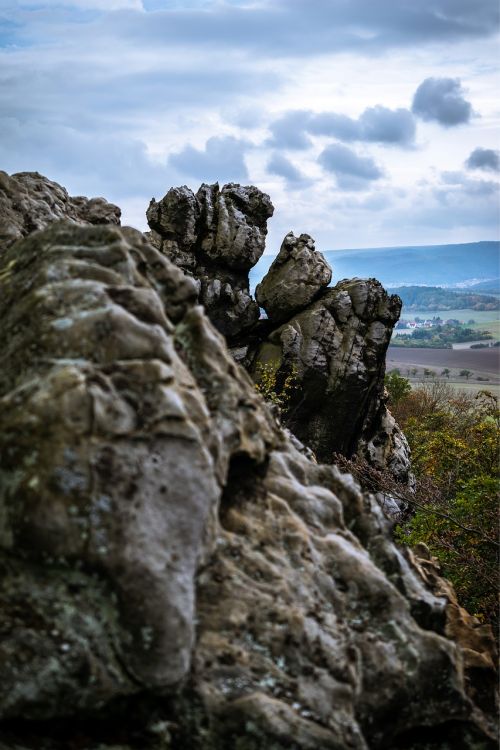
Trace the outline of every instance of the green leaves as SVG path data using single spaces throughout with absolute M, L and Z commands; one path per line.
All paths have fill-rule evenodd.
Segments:
M 397 404 L 403 398 L 411 392 L 411 386 L 409 380 L 401 376 L 399 371 L 396 369 L 386 374 L 384 382 L 389 394 L 390 404 Z

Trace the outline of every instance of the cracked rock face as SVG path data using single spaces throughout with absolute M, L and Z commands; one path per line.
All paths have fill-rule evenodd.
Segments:
M 332 271 L 322 254 L 315 250 L 314 241 L 309 235 L 303 234 L 296 238 L 292 232 L 285 237 L 278 254 L 265 277 L 257 287 L 255 292 L 257 301 L 266 312 L 271 322 L 275 324 L 280 324 L 286 321 L 295 313 L 308 306 L 331 281 Z
M 314 450 L 320 460 L 330 461 L 333 451 L 349 456 L 357 451 L 360 440 L 364 441 L 366 455 L 381 460 L 389 455 L 394 428 L 382 422 L 387 420 L 384 397 L 385 356 L 394 324 L 399 316 L 402 301 L 396 296 L 389 296 L 378 281 L 356 279 L 342 281 L 270 334 L 257 350 L 253 365 L 256 370 L 260 363 L 272 362 L 277 368 L 277 383 L 292 372 L 295 384 L 286 416 L 286 424 L 298 438 Z M 409 460 L 401 453 L 401 460 L 406 465 L 397 471 L 402 475 L 409 470 Z M 369 442 L 375 439 L 381 443 L 375 447 Z
M 473 703 L 463 672 L 464 657 L 490 671 L 491 643 L 474 619 L 448 617 L 448 603 L 435 577 L 392 543 L 389 526 L 377 502 L 333 466 L 317 465 L 276 423 L 245 372 L 229 357 L 225 343 L 196 302 L 196 286 L 136 231 L 107 227 L 82 227 L 65 223 L 37 232 L 5 251 L 0 268 L 0 513 L 0 747 L 4 750 L 134 750 L 347 750 L 495 749 L 490 699 Z M 397 304 L 372 285 L 367 290 L 352 282 L 328 293 L 328 312 L 342 336 L 361 336 L 368 319 L 389 320 Z M 373 347 L 384 338 L 372 332 Z M 342 315 L 351 333 L 338 322 Z M 460 628 L 460 640 L 449 639 Z
M 158 249 L 198 281 L 200 290 L 200 300 L 216 328 L 230 340 L 251 328 L 259 319 L 259 307 L 249 293 L 248 271 L 260 258 L 264 250 L 267 231 L 267 219 L 273 215 L 273 207 L 268 196 L 256 188 L 230 184 L 223 186 L 203 184 L 195 195 L 188 187 L 173 188 L 158 202 L 152 200 L 147 212 L 148 223 L 151 228 L 151 240 Z
M 36 230 L 42 229 L 55 221 L 66 219 L 85 224 L 112 224 L 119 225 L 121 212 L 118 207 L 101 198 L 70 197 L 63 187 L 36 172 L 22 172 L 10 176 L 0 170 L 0 252 L 21 238 Z

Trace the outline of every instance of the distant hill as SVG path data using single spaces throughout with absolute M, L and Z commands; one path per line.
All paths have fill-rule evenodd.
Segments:
M 500 278 L 496 278 L 490 280 L 474 283 L 467 286 L 467 291 L 474 292 L 489 294 L 500 294 Z
M 469 309 L 480 311 L 492 311 L 500 309 L 500 300 L 496 297 L 459 290 L 450 290 L 439 287 L 407 286 L 390 288 L 391 293 L 398 294 L 401 298 L 406 311 L 427 309 L 435 311 L 443 311 L 463 309 Z
M 387 287 L 398 287 L 410 285 L 454 286 L 481 283 L 499 277 L 500 241 L 483 241 L 471 243 L 423 246 L 381 247 L 376 248 L 327 251 L 322 252 L 333 269 L 333 283 L 344 278 L 359 277 L 364 278 L 373 277 L 378 279 Z M 250 278 L 252 288 L 261 280 L 272 262 L 273 256 L 265 255 L 251 272 Z

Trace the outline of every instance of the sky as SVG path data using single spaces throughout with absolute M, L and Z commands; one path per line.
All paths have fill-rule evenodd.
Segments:
M 186 184 L 195 191 L 202 182 L 253 184 L 270 195 L 274 205 L 266 252 L 276 252 L 286 232 L 309 233 L 319 250 L 491 240 L 499 238 L 500 119 L 499 10 L 498 0 L 53 0 L 0 0 L 0 168 L 7 172 L 38 171 L 65 186 L 72 195 L 103 196 L 122 207 L 122 222 L 146 230 L 145 212 L 151 198 L 159 199 L 173 186 Z

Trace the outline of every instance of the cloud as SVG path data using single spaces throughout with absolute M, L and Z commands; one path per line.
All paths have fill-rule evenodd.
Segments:
M 314 113 L 310 112 L 305 126 L 309 133 L 316 135 L 324 135 L 333 136 L 344 141 L 353 141 L 358 139 L 360 131 L 358 122 L 352 118 L 342 114 L 331 112 Z
M 267 164 L 267 169 L 268 173 L 277 175 L 282 177 L 286 180 L 287 186 L 291 189 L 298 189 L 312 184 L 312 180 L 307 177 L 288 159 L 284 155 L 277 153 L 273 153 Z
M 441 172 L 439 183 L 428 190 L 424 190 L 420 198 L 416 198 L 414 202 L 416 217 L 431 226 L 446 228 L 474 226 L 483 230 L 487 229 L 496 233 L 498 229 L 499 213 L 499 187 L 496 182 L 484 180 L 475 180 L 460 172 Z
M 269 127 L 272 137 L 267 141 L 266 145 L 276 148 L 299 150 L 303 150 L 311 147 L 311 142 L 304 132 L 310 118 L 310 112 L 299 110 L 291 110 L 272 122 Z
M 465 163 L 466 168 L 470 170 L 479 169 L 496 172 L 500 172 L 500 152 L 496 150 L 479 147 L 472 151 Z
M 312 56 L 349 50 L 371 54 L 394 47 L 426 44 L 494 35 L 498 22 L 498 9 L 496 0 L 478 0 L 473 4 L 468 0 L 419 0 L 418 4 L 397 0 L 384 0 L 383 4 L 367 0 L 315 0 L 313 13 L 310 0 L 263 0 L 239 4 L 213 1 L 196 5 L 190 2 L 187 8 L 165 3 L 171 7 L 144 14 L 133 23 L 124 14 L 122 19 L 113 19 L 114 31 L 156 45 L 192 46 L 199 49 L 216 48 L 281 58 Z
M 232 182 L 244 181 L 248 179 L 248 173 L 244 158 L 244 151 L 250 144 L 246 141 L 238 139 L 232 136 L 208 138 L 203 151 L 187 144 L 180 152 L 170 154 L 168 163 L 182 174 L 206 182 Z
M 98 133 L 91 131 L 86 133 L 71 127 L 39 122 L 21 122 L 13 118 L 0 118 L 0 163 L 6 172 L 25 171 L 37 171 L 62 184 L 72 193 L 101 194 L 113 201 L 125 196 L 142 195 L 148 196 L 168 189 L 175 174 L 163 164 L 150 158 L 145 145 L 140 139 L 119 133 Z
M 58 0 L 58 5 L 72 7 L 82 10 L 101 10 L 107 12 L 117 10 L 126 9 L 143 10 L 143 6 L 141 0 Z M 33 2 L 27 2 L 24 4 L 33 6 Z
M 433 132 L 426 149 L 406 151 L 403 159 L 387 148 L 383 156 L 395 184 L 388 186 L 379 165 L 355 144 L 373 144 L 411 149 L 415 141 L 416 114 L 400 107 L 399 93 L 410 84 L 409 95 L 426 75 L 459 75 L 468 65 L 486 124 L 497 116 L 486 92 L 494 76 L 487 55 L 477 61 L 477 40 L 487 40 L 481 46 L 489 55 L 498 23 L 498 0 L 383 0 L 219 0 L 142 0 L 112 0 L 0 0 L 0 120 L 0 165 L 11 171 L 34 168 L 66 185 L 72 193 L 102 194 L 122 205 L 133 205 L 137 216 L 153 194 L 162 196 L 170 186 L 185 183 L 194 188 L 204 179 L 255 181 L 271 192 L 285 223 L 308 221 L 312 233 L 320 225 L 331 243 L 338 220 L 328 208 L 332 195 L 357 204 L 356 215 L 346 206 L 345 237 L 356 245 L 371 222 L 383 221 L 408 242 L 421 240 L 416 223 L 409 238 L 405 220 L 393 221 L 395 202 L 404 202 L 404 213 L 412 209 L 412 198 L 396 198 L 396 188 L 406 186 L 410 197 L 419 192 L 418 179 L 432 179 L 431 166 L 449 168 L 463 160 L 476 142 L 495 149 L 486 130 L 484 140 L 470 141 L 468 130 Z M 467 200 L 481 218 L 480 192 L 489 206 L 494 197 L 486 180 L 471 180 L 430 186 L 421 212 L 445 210 L 444 224 L 452 221 L 453 208 L 466 214 Z M 248 137 L 261 145 L 252 149 L 240 134 L 248 129 Z M 322 172 L 315 161 L 321 149 Z M 305 191 L 309 173 L 316 178 Z M 380 194 L 388 190 L 385 209 Z M 333 174 L 340 190 L 332 190 Z M 453 54 L 459 67 L 453 74 Z
M 371 157 L 360 156 L 347 147 L 337 143 L 335 143 L 326 147 L 319 155 L 318 160 L 325 170 L 334 174 L 337 180 L 337 184 L 341 189 L 350 190 L 358 190 L 365 189 L 369 183 L 382 177 L 383 173 Z
M 272 122 L 269 128 L 274 136 L 266 143 L 274 148 L 304 150 L 311 146 L 311 141 L 307 134 L 333 137 L 346 142 L 372 142 L 387 145 L 409 146 L 414 143 L 416 130 L 414 117 L 409 110 L 401 108 L 393 110 L 380 105 L 366 109 L 357 119 L 335 112 L 325 112 L 315 113 L 309 110 L 290 110 Z
M 414 114 L 426 121 L 436 121 L 447 128 L 469 122 L 472 115 L 472 108 L 470 103 L 464 99 L 460 79 L 444 78 L 427 78 L 420 85 L 416 91 L 413 99 L 412 110 Z
M 190 50 L 194 55 L 207 50 L 233 52 L 255 61 L 255 56 L 287 59 L 339 53 L 350 51 L 371 55 L 397 47 L 420 46 L 437 42 L 441 45 L 456 41 L 493 36 L 498 28 L 499 10 L 496 0 L 422 0 L 415 2 L 392 0 L 376 3 L 370 0 L 315 0 L 313 13 L 310 0 L 264 0 L 242 3 L 214 0 L 204 2 L 169 0 L 143 0 L 143 10 L 138 10 L 139 0 L 67 0 L 61 0 L 65 4 L 79 10 L 83 8 L 103 9 L 102 23 L 92 22 L 81 25 L 76 36 L 90 44 L 97 40 L 103 43 L 119 39 L 132 48 L 146 44 L 151 48 Z M 46 9 L 49 17 L 54 11 L 54 2 L 37 0 L 36 9 Z M 55 38 L 50 18 L 46 22 L 45 39 L 52 42 Z M 19 4 L 11 2 L 15 16 Z
M 370 142 L 376 142 L 388 144 L 408 145 L 414 142 L 416 129 L 414 118 L 409 110 L 401 108 L 394 110 L 389 109 L 378 104 L 377 106 L 366 109 L 360 117 L 358 122 L 361 136 L 358 140 Z

